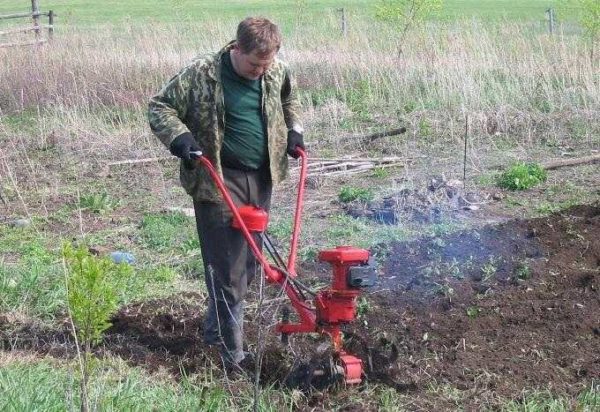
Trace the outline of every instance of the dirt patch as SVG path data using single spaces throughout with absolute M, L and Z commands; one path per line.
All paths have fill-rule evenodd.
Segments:
M 492 406 L 495 398 L 518 398 L 524 389 L 551 389 L 556 393 L 575 395 L 600 377 L 600 238 L 600 205 L 576 207 L 562 213 L 543 218 L 520 220 L 447 235 L 388 245 L 388 258 L 382 267 L 378 286 L 365 292 L 366 302 L 357 321 L 350 326 L 346 335 L 347 348 L 365 361 L 366 381 L 381 383 L 400 391 L 413 393 L 428 408 L 449 408 L 449 404 L 440 404 L 435 391 L 448 388 L 459 393 L 465 407 L 474 407 L 488 396 Z M 176 376 L 219 366 L 219 355 L 202 344 L 202 314 L 205 306 L 199 295 L 188 294 L 124 306 L 115 316 L 98 353 L 109 352 L 153 371 L 164 370 Z M 4 350 L 28 349 L 60 356 L 73 356 L 73 345 L 67 326 L 52 331 L 0 317 L 0 341 Z M 290 382 L 290 371 L 310 359 L 323 341 L 309 336 L 294 336 L 292 351 L 278 342 L 278 337 L 269 332 L 266 344 L 261 379 L 268 384 Z M 254 350 L 257 338 L 256 311 L 249 311 L 246 326 L 250 351 Z M 309 402 L 312 406 L 325 404 L 328 396 L 345 396 L 340 394 L 318 392 Z M 318 266 L 316 277 L 327 282 L 331 270 L 325 266 Z M 248 363 L 246 373 L 253 374 L 254 364 Z
M 600 376 L 600 242 L 597 237 L 600 232 L 600 207 L 581 206 L 546 218 L 512 221 L 499 225 L 406 243 L 393 244 L 378 290 L 368 297 L 371 307 L 361 326 L 358 321 L 352 331 L 364 339 L 353 349 L 367 359 L 373 358 L 372 371 L 384 373 L 396 380 L 413 383 L 422 389 L 430 385 L 447 385 L 472 394 L 490 391 L 502 397 L 514 397 L 525 388 L 551 388 L 556 392 L 574 394 Z M 369 349 L 375 337 L 398 353 L 394 361 L 374 358 Z
M 423 188 L 411 189 L 406 188 L 389 195 L 378 201 L 365 202 L 360 200 L 356 200 L 342 205 L 342 207 L 348 215 L 355 217 L 363 217 L 374 221 L 378 223 L 394 225 L 404 221 L 423 223 L 439 223 L 448 218 L 454 218 L 466 211 L 475 211 L 500 198 L 498 193 L 491 194 L 481 191 L 465 191 L 463 182 L 456 179 L 448 180 L 445 175 L 429 178 L 427 186 Z

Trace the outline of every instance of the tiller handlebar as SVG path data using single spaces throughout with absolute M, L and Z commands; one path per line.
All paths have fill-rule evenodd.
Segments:
M 268 222 L 268 213 L 262 209 L 251 205 L 236 207 L 222 179 L 216 171 L 210 160 L 199 151 L 190 153 L 207 169 L 233 216 L 232 226 L 240 230 L 257 260 L 264 271 L 266 279 L 269 283 L 278 283 L 285 291 L 300 320 L 296 323 L 289 323 L 289 313 L 285 313 L 282 322 L 276 325 L 276 331 L 282 334 L 282 339 L 285 343 L 290 333 L 310 333 L 315 332 L 329 335 L 332 339 L 334 354 L 339 361 L 346 383 L 351 384 L 361 383 L 363 368 L 361 359 L 345 352 L 342 347 L 342 325 L 353 321 L 356 316 L 356 300 L 362 287 L 374 286 L 376 276 L 375 265 L 367 250 L 344 246 L 318 252 L 319 260 L 331 263 L 333 267 L 333 277 L 331 287 L 314 292 L 298 280 L 295 266 L 301 222 L 301 214 L 304 198 L 304 192 L 307 170 L 307 156 L 303 149 L 296 148 L 301 162 L 300 176 L 289 256 L 286 265 L 266 233 Z M 259 233 L 267 250 L 276 264 L 270 264 L 262 253 L 251 232 Z

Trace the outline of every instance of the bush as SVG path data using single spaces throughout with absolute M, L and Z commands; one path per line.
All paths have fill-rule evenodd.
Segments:
M 512 166 L 500 176 L 497 183 L 500 187 L 512 190 L 525 190 L 547 180 L 547 172 L 541 165 L 534 163 L 519 163 Z
M 338 196 L 338 197 L 341 202 L 346 203 L 356 200 L 367 202 L 372 201 L 374 197 L 372 190 L 364 188 L 359 188 L 348 186 L 343 186 Z

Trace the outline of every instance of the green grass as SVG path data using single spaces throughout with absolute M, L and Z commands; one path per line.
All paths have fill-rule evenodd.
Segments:
M 248 383 L 236 383 L 235 396 L 231 396 L 225 386 L 217 382 L 208 370 L 199 375 L 189 376 L 184 375 L 178 383 L 163 380 L 146 374 L 143 370 L 127 366 L 123 360 L 110 359 L 98 360 L 96 371 L 91 380 L 90 391 L 90 410 L 107 411 L 211 411 L 252 410 L 253 403 L 252 388 Z M 63 365 L 48 361 L 41 361 L 36 363 L 14 362 L 0 367 L 0 410 L 5 412 L 36 411 L 56 411 L 79 410 L 79 380 L 77 376 L 75 364 Z M 263 388 L 258 406 L 260 411 L 284 411 L 293 410 L 295 402 L 287 391 L 273 388 Z
M 84 210 L 88 210 L 94 213 L 101 214 L 105 214 L 115 209 L 120 205 L 120 201 L 111 197 L 106 191 L 102 191 L 98 193 L 81 194 L 79 198 L 79 207 Z
M 512 166 L 498 177 L 498 186 L 511 190 L 525 190 L 534 186 L 547 180 L 547 172 L 541 165 L 533 163 L 525 164 L 527 163 L 519 163 Z
M 57 253 L 48 248 L 45 239 L 31 227 L 21 228 L 0 227 L 0 253 L 3 257 L 0 261 L 0 312 L 16 311 L 44 318 L 51 318 L 58 309 L 65 306 L 64 280 Z
M 501 412 L 564 412 L 573 411 L 590 412 L 597 411 L 600 406 L 600 389 L 593 385 L 587 390 L 582 392 L 574 402 L 570 399 L 564 396 L 557 396 L 548 391 L 533 391 L 525 395 L 522 400 L 509 402 L 501 408 Z
M 106 22 L 115 23 L 156 21 L 169 22 L 192 21 L 199 22 L 211 20 L 216 17 L 228 19 L 240 19 L 250 15 L 263 15 L 271 17 L 286 25 L 291 25 L 299 21 L 314 24 L 323 19 L 323 13 L 333 13 L 340 7 L 346 8 L 351 27 L 352 19 L 356 17 L 374 16 L 374 0 L 321 0 L 317 1 L 301 0 L 232 0 L 224 2 L 216 2 L 209 0 L 171 0 L 167 1 L 119 0 L 108 0 L 100 2 L 91 2 L 87 0 L 47 0 L 40 3 L 43 10 L 52 9 L 57 15 L 56 21 L 59 27 L 63 25 L 81 25 Z M 487 20 L 512 19 L 521 19 L 541 21 L 545 19 L 545 10 L 551 6 L 557 6 L 558 0 L 530 0 L 526 2 L 518 0 L 446 0 L 439 17 L 447 20 L 476 17 Z M 31 7 L 28 1 L 0 0 L 0 14 L 7 14 L 13 12 L 26 11 Z M 572 17 L 573 11 L 568 10 L 568 17 Z
M 200 410 L 223 411 L 231 410 L 231 403 L 224 389 L 215 385 L 208 388 L 186 384 L 176 386 L 166 383 L 152 382 L 137 369 L 129 369 L 126 374 L 108 368 L 103 370 L 101 375 L 93 377 L 90 396 L 91 410 L 116 411 L 137 411 L 154 410 L 167 411 Z M 0 399 L 0 411 L 62 411 L 79 409 L 78 382 L 70 369 L 57 367 L 47 362 L 30 365 L 16 363 L 0 369 L 0 391 L 3 395 Z
M 178 249 L 184 252 L 199 248 L 199 242 L 198 242 L 194 223 L 192 219 L 180 213 L 163 213 L 161 214 L 149 214 L 144 217 L 141 224 L 141 241 L 144 246 L 150 249 L 158 251 L 164 251 Z
M 32 226 L 24 228 L 15 228 L 7 226 L 0 226 L 0 313 L 14 311 L 48 320 L 64 310 L 66 301 L 64 272 L 59 247 L 64 240 L 55 236 L 47 236 L 39 232 Z M 176 292 L 181 286 L 178 281 L 180 277 L 197 276 L 202 273 L 202 261 L 199 255 L 199 248 L 193 227 L 185 216 L 151 215 L 142 229 L 142 237 L 147 236 L 153 243 L 140 249 L 132 251 L 137 259 L 133 275 L 127 277 L 119 294 L 119 300 L 121 304 Z M 160 253 L 156 253 L 152 246 L 159 244 L 162 249 Z M 135 237 L 137 233 L 131 234 L 124 235 Z M 194 281 L 195 288 L 201 286 Z M 171 248 L 169 242 L 173 243 Z
M 368 188 L 361 188 L 350 186 L 343 186 L 338 194 L 338 198 L 341 202 L 346 203 L 351 202 L 357 200 L 364 202 L 371 202 L 374 198 L 374 194 L 372 189 Z

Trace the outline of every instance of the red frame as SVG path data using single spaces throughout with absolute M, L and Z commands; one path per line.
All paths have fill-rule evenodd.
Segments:
M 299 237 L 307 171 L 307 156 L 304 150 L 296 148 L 301 163 L 300 174 L 289 257 L 285 274 L 279 267 L 270 264 L 263 255 L 250 232 L 251 229 L 260 231 L 263 220 L 262 216 L 258 218 L 258 227 L 249 228 L 239 212 L 246 213 L 248 206 L 236 207 L 223 181 L 210 161 L 199 152 L 195 152 L 197 159 L 208 171 L 233 215 L 232 225 L 241 231 L 253 253 L 263 269 L 268 282 L 279 284 L 285 291 L 300 320 L 298 323 L 279 323 L 275 329 L 282 334 L 319 332 L 331 336 L 334 350 L 344 368 L 346 384 L 360 383 L 362 374 L 362 360 L 343 351 L 342 344 L 341 322 L 349 322 L 355 318 L 355 300 L 359 293 L 359 290 L 348 288 L 345 275 L 350 266 L 367 262 L 369 257 L 368 251 L 345 246 L 320 252 L 319 256 L 320 260 L 330 262 L 334 269 L 332 288 L 317 292 L 314 301 L 314 308 L 307 305 L 305 298 L 298 293 L 288 280 L 288 276 L 293 278 L 297 277 L 295 265 Z M 263 221 L 266 227 L 266 216 Z

